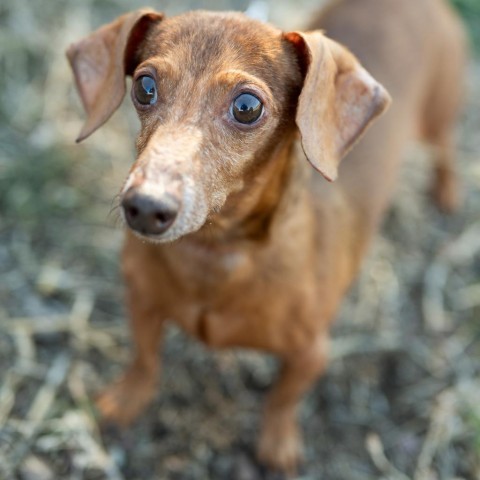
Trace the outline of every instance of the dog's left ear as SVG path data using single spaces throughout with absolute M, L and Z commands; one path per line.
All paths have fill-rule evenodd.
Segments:
M 294 45 L 300 66 L 304 74 L 304 82 L 297 106 L 296 122 L 301 134 L 303 148 L 307 158 L 314 168 L 321 172 L 327 180 L 332 181 L 337 177 L 339 164 L 341 160 L 361 136 L 374 119 L 385 111 L 391 100 L 387 91 L 363 68 L 355 57 L 344 47 L 324 36 L 320 30 L 306 33 L 292 32 L 284 34 L 284 38 Z
M 67 56 L 75 76 L 76 85 L 87 115 L 87 119 L 77 139 L 78 143 L 87 137 L 108 120 L 121 103 L 126 91 L 125 76 L 132 74 L 135 67 L 137 49 L 150 27 L 163 19 L 163 14 L 147 9 L 141 9 L 122 15 L 110 24 L 105 25 L 78 42 L 71 45 L 67 51 Z

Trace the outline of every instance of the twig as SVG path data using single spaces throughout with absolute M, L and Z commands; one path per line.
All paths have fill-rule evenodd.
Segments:
M 119 470 L 111 456 L 107 453 L 101 444 L 99 439 L 96 438 L 96 424 L 94 420 L 83 412 L 70 412 L 62 419 L 62 423 L 66 426 L 68 430 L 75 433 L 75 436 L 82 453 L 80 460 L 83 466 L 89 465 L 102 469 L 106 476 L 110 480 L 123 480 L 123 476 Z
M 25 437 L 15 450 L 12 456 L 12 461 L 10 466 L 15 470 L 29 451 L 31 442 L 35 435 L 41 423 L 46 417 L 52 405 L 58 390 L 65 378 L 70 364 L 70 360 L 68 356 L 62 353 L 55 358 L 45 378 L 45 383 L 34 399 L 25 417 L 25 423 L 27 428 L 24 433 Z
M 375 433 L 371 433 L 367 435 L 366 442 L 366 447 L 373 462 L 379 471 L 388 476 L 389 480 L 410 480 L 407 476 L 397 469 L 387 458 L 384 451 L 383 445 L 379 436 Z
M 417 466 L 414 475 L 414 480 L 427 480 L 431 478 L 430 471 L 433 460 L 440 446 L 448 443 L 453 435 L 453 427 L 452 422 L 455 417 L 456 410 L 456 396 L 453 389 L 448 389 L 441 393 L 437 398 L 437 404 L 433 409 L 430 424 L 425 441 L 417 461 Z
M 23 317 L 0 319 L 0 329 L 11 333 L 20 330 L 26 331 L 31 334 L 48 333 L 67 331 L 70 329 L 70 315 L 60 315 L 56 316 Z
M 19 370 L 23 370 L 29 365 L 33 363 L 35 359 L 35 348 L 31 336 L 27 330 L 17 329 L 14 333 L 15 342 L 17 347 L 17 363 L 14 368 L 7 372 L 0 390 L 0 425 L 2 425 L 6 420 L 15 402 L 16 391 L 22 380 L 22 376 L 19 372 Z
M 36 356 L 36 351 L 34 343 L 32 339 L 31 331 L 26 329 L 19 328 L 17 327 L 13 333 L 17 349 L 18 355 L 18 359 L 17 363 L 21 365 L 34 363 Z
M 349 356 L 368 353 L 380 353 L 404 350 L 405 346 L 400 336 L 396 334 L 386 334 L 377 337 L 366 334 L 361 334 L 345 338 L 337 338 L 332 340 L 330 359 L 333 361 Z
M 14 404 L 15 398 L 15 392 L 17 388 L 21 382 L 21 377 L 13 371 L 8 371 L 3 379 L 2 385 L 0 389 L 0 425 L 4 424 Z
M 94 307 L 94 296 L 91 291 L 82 290 L 77 294 L 70 316 L 70 327 L 78 342 L 80 350 L 84 350 L 87 346 L 88 332 L 88 322 Z
M 65 379 L 70 364 L 70 360 L 67 355 L 62 353 L 57 356 L 53 362 L 45 378 L 45 383 L 37 394 L 26 416 L 27 421 L 31 421 L 34 425 L 38 425 L 46 416 L 54 400 L 59 387 Z

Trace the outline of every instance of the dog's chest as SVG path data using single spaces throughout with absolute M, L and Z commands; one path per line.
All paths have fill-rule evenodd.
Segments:
M 204 252 L 200 255 L 184 253 L 176 271 L 178 281 L 186 287 L 181 298 L 184 314 L 179 314 L 173 319 L 188 332 L 212 347 L 240 346 L 273 350 L 280 350 L 285 343 L 303 344 L 311 333 L 313 317 L 305 314 L 311 305 L 307 292 L 311 282 L 306 282 L 304 272 L 298 272 L 298 263 L 282 261 L 282 256 L 271 252 L 260 254 L 247 249 L 224 252 Z M 292 321 L 296 323 L 292 332 Z
M 172 270 L 178 278 L 179 282 L 187 286 L 187 289 L 191 294 L 208 299 L 212 295 L 219 294 L 223 287 L 239 281 L 240 279 L 252 274 L 255 267 L 254 261 L 251 254 L 244 249 L 233 248 L 213 249 L 198 246 L 194 245 L 183 248 L 175 257 L 172 266 Z

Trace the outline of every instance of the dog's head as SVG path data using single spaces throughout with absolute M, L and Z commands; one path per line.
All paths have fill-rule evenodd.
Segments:
M 324 36 L 321 32 L 285 32 L 237 13 L 194 12 L 167 19 L 161 14 L 150 10 L 140 10 L 122 16 L 70 47 L 67 54 L 75 74 L 77 86 L 88 117 L 77 141 L 83 140 L 108 120 L 121 103 L 126 91 L 125 76 L 132 76 L 131 97 L 142 124 L 137 142 L 138 156 L 122 191 L 122 207 L 127 224 L 138 234 L 153 241 L 170 241 L 202 228 L 209 216 L 221 210 L 229 196 L 248 188 L 246 181 L 296 127 L 300 130 L 304 151 L 310 163 L 329 180 L 334 180 L 340 160 L 374 118 L 383 112 L 389 102 L 388 94 L 359 64 L 347 50 Z

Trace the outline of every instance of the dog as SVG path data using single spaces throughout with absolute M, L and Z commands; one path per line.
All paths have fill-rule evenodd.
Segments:
M 325 9 L 306 31 L 285 32 L 237 13 L 190 12 L 171 18 L 147 8 L 128 13 L 71 46 L 67 53 L 87 118 L 77 141 L 85 139 L 107 121 L 120 104 L 126 92 L 125 76 L 132 76 L 131 98 L 142 123 L 136 146 L 138 153 L 121 193 L 121 209 L 128 228 L 122 258 L 135 352 L 126 373 L 99 397 L 97 405 L 104 418 L 126 425 L 134 419 L 153 398 L 159 374 L 158 350 L 166 318 L 178 322 L 185 331 L 214 348 L 245 347 L 271 352 L 283 360 L 279 378 L 267 400 L 258 445 L 258 460 L 275 470 L 293 472 L 302 459 L 302 441 L 295 415 L 300 398 L 326 368 L 331 323 L 389 203 L 405 145 L 415 137 L 424 139 L 437 147 L 432 192 L 440 208 L 451 211 L 457 206 L 458 190 L 453 161 L 453 130 L 461 99 L 465 52 L 464 32 L 458 20 L 444 0 L 338 0 Z

